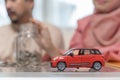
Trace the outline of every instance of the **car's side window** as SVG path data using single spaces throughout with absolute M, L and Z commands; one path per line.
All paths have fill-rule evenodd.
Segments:
M 84 50 L 84 55 L 89 55 L 90 54 L 90 50 Z
M 94 50 L 90 50 L 90 54 L 95 54 L 95 51 Z
M 101 54 L 99 50 L 95 50 L 95 54 Z
M 84 55 L 84 50 L 80 49 L 82 50 L 79 50 L 79 55 Z
M 73 52 L 74 56 L 78 55 L 79 54 L 79 50 L 74 50 Z

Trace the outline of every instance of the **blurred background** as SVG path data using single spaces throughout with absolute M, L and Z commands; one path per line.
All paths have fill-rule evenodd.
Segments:
M 92 0 L 35 0 L 35 6 L 33 12 L 33 14 L 34 18 L 40 21 L 50 23 L 55 25 L 61 29 L 62 31 L 65 43 L 65 48 L 68 48 L 70 40 L 77 26 L 77 20 L 82 18 L 88 15 L 93 13 L 94 8 L 93 5 Z M 10 21 L 6 11 L 4 0 L 0 0 L 0 25 L 1 27 L 5 25 L 10 23 Z

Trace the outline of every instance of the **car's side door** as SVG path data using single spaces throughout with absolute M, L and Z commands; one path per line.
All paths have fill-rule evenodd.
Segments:
M 83 54 L 81 56 L 81 66 L 85 67 L 90 66 L 91 63 L 90 62 L 91 57 L 89 56 L 91 56 L 90 52 L 91 54 L 90 50 L 83 50 Z
M 79 63 L 79 55 L 78 57 L 79 50 L 73 50 L 73 54 L 72 52 L 73 56 L 69 55 L 71 56 L 68 56 L 69 66 L 72 67 L 77 67 Z

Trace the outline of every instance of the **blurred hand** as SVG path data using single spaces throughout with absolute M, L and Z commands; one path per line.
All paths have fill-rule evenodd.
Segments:
M 48 29 L 49 26 L 43 23 L 33 19 L 32 20 L 31 19 L 32 23 L 38 26 L 39 32 L 40 36 L 39 34 L 40 40 L 39 38 L 38 42 L 41 48 L 45 50 L 50 56 L 50 57 L 54 57 L 59 55 L 59 53 L 57 49 L 53 44 L 52 42 L 50 33 Z

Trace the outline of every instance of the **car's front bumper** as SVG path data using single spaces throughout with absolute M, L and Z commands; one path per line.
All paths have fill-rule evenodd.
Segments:
M 52 68 L 56 68 L 57 67 L 57 63 L 59 62 L 55 61 L 51 61 L 51 66 Z

